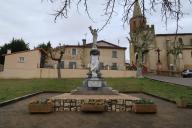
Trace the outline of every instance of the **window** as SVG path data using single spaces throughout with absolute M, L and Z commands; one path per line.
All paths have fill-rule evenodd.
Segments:
M 117 51 L 112 51 L 112 58 L 117 58 Z
M 180 46 L 181 45 L 183 44 L 183 39 L 182 38 L 178 38 L 178 42 Z
M 76 69 L 76 62 L 69 62 L 69 69 Z
M 19 63 L 24 63 L 24 57 L 19 57 Z
M 117 63 L 112 63 L 112 65 L 111 69 L 113 70 L 117 70 Z
M 192 56 L 192 50 L 191 52 L 191 58 Z
M 76 56 L 75 55 L 77 54 L 77 51 L 74 47 L 72 50 L 72 55 Z
M 133 21 L 133 30 L 137 29 L 136 28 L 136 21 Z
M 145 26 L 145 19 L 142 18 L 140 21 L 140 25 L 138 26 L 143 27 Z
M 192 39 L 190 39 L 190 46 L 192 46 Z
M 64 61 L 61 61 L 60 66 L 61 69 L 64 69 Z

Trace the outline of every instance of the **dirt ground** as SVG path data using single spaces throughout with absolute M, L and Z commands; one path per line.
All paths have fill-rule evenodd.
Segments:
M 46 98 L 53 96 L 58 95 L 58 93 L 45 93 L 11 104 L 6 106 L 0 107 L 0 128 L 192 128 L 192 109 L 178 109 L 175 104 L 170 103 L 147 95 L 141 94 L 129 94 L 134 96 L 148 98 L 153 99 L 158 106 L 158 110 L 157 114 L 137 114 L 129 112 L 116 112 L 94 113 L 68 112 L 56 112 L 49 114 L 29 114 L 27 107 L 28 103 L 33 99 Z

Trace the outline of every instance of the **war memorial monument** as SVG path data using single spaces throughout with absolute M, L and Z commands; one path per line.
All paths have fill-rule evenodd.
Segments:
M 105 105 L 105 111 L 127 111 L 129 110 L 132 103 L 132 101 L 137 100 L 138 98 L 125 94 L 120 93 L 116 90 L 114 90 L 110 87 L 108 87 L 106 82 L 102 77 L 99 66 L 99 60 L 100 52 L 97 46 L 98 29 L 93 29 L 90 25 L 89 29 L 93 37 L 92 50 L 91 48 L 90 55 L 90 67 L 88 73 L 87 72 L 88 77 L 83 81 L 83 85 L 74 90 L 71 91 L 71 93 L 66 93 L 56 96 L 52 97 L 51 99 L 54 103 L 54 111 L 80 111 L 82 107 L 82 105 L 86 103 L 89 104 L 95 105 L 96 104 L 101 104 Z M 95 109 L 90 109 L 93 110 L 97 110 Z

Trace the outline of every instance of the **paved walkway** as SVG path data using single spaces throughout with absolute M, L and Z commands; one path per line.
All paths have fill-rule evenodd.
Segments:
M 58 128 L 192 128 L 192 123 L 191 119 L 192 115 L 192 109 L 181 109 L 177 108 L 175 104 L 170 103 L 163 100 L 152 97 L 147 95 L 141 94 L 129 94 L 135 97 L 142 98 L 140 97 L 151 99 L 157 104 L 158 108 L 158 112 L 155 114 L 137 114 L 129 112 L 115 112 L 93 113 L 71 112 L 56 112 L 48 114 L 29 114 L 28 109 L 28 104 L 31 100 L 43 98 L 49 98 L 53 96 L 60 95 L 58 94 L 48 93 L 44 93 L 12 104 L 0 107 L 0 128 Z
M 174 84 L 187 86 L 192 87 L 192 78 L 186 78 L 176 77 L 162 76 L 150 74 L 151 75 L 145 75 L 146 78 L 147 76 L 147 78 L 156 80 L 165 82 L 172 83 Z

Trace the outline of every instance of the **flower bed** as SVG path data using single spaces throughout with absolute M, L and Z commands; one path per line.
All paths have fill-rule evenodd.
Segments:
M 138 113 L 156 113 L 157 111 L 157 107 L 156 103 L 155 105 L 153 101 L 144 99 L 143 99 L 136 101 L 133 105 L 132 110 L 133 112 Z
M 33 101 L 29 103 L 28 108 L 29 112 L 32 113 L 48 113 L 53 112 L 54 108 L 53 110 L 54 105 L 52 101 L 48 100 L 44 100 L 46 101 Z

